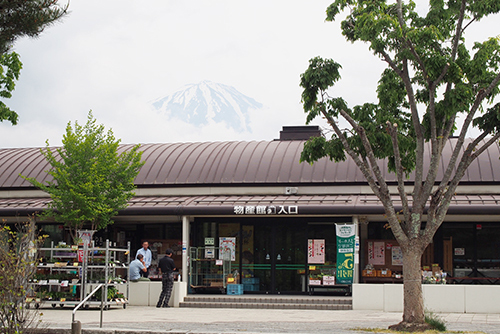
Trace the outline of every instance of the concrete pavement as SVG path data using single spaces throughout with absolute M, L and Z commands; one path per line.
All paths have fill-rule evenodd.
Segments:
M 103 312 L 103 328 L 99 329 L 100 319 L 100 310 L 95 308 L 88 310 L 78 310 L 74 319 L 81 322 L 83 333 L 117 334 L 127 332 L 146 332 L 186 334 L 242 333 L 307 333 L 322 334 L 339 333 L 343 334 L 366 333 L 355 328 L 386 328 L 390 325 L 400 322 L 402 317 L 401 313 L 391 313 L 376 311 L 358 311 L 300 310 L 256 309 L 163 308 L 135 306 L 129 306 L 125 309 L 118 307 Z M 500 314 L 437 314 L 444 319 L 449 330 L 456 331 L 479 331 L 490 334 L 500 334 Z M 48 308 L 38 309 L 43 313 L 42 327 L 47 326 L 52 329 L 71 329 L 72 308 Z

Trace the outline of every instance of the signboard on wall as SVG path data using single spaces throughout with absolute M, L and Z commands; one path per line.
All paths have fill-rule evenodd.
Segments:
M 219 259 L 223 259 L 223 254 L 228 254 L 230 255 L 230 259 L 231 261 L 235 261 L 236 255 L 235 253 L 236 247 L 235 248 L 236 238 L 234 237 L 220 237 L 219 240 Z
M 354 258 L 356 225 L 352 224 L 336 224 L 337 257 L 336 276 L 337 284 L 352 284 L 353 280 Z
M 308 263 L 311 264 L 324 264 L 325 262 L 325 239 L 309 239 L 308 242 Z
M 396 265 L 401 266 L 403 265 L 403 256 L 402 251 L 400 246 L 393 246 L 392 249 L 392 265 Z
M 367 246 L 368 250 L 368 263 L 374 265 L 385 265 L 385 242 L 381 241 L 382 242 L 373 242 L 369 241 Z

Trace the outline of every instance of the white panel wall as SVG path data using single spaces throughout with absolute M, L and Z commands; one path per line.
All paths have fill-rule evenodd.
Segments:
M 384 308 L 383 302 L 384 302 L 384 284 L 353 284 L 352 289 L 352 296 L 363 296 L 358 298 L 353 298 L 353 309 L 358 310 L 383 310 Z
M 135 306 L 156 306 L 162 289 L 162 282 L 156 281 L 147 281 L 141 282 L 130 282 L 130 289 L 129 304 Z M 182 302 L 187 294 L 187 283 L 183 282 L 179 282 L 175 281 L 174 284 L 171 297 L 169 301 L 169 306 L 174 307 L 178 307 L 180 302 Z
M 500 313 L 500 286 L 490 285 L 441 285 L 423 284 L 424 306 L 427 310 L 434 312 L 467 313 Z M 358 310 L 378 310 L 388 312 L 403 312 L 403 284 L 353 284 L 353 309 Z
M 474 285 L 466 286 L 465 295 L 466 304 L 465 305 L 465 313 L 500 313 L 500 286 Z
M 465 285 L 436 285 L 429 284 L 423 285 L 424 303 L 427 310 L 434 312 L 465 313 Z

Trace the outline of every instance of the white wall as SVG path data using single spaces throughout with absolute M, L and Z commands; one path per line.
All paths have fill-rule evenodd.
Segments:
M 130 282 L 129 301 L 129 305 L 138 306 L 156 306 L 158 300 L 162 289 L 162 282 L 152 281 L 141 281 L 137 282 Z M 176 282 L 174 284 L 171 297 L 169 301 L 169 306 L 178 307 L 180 302 L 182 302 L 187 294 L 187 283 L 183 282 Z
M 490 285 L 443 285 L 423 284 L 424 306 L 427 310 L 435 312 L 468 313 L 500 313 L 500 286 Z M 403 312 L 403 284 L 353 284 L 352 294 L 353 296 L 353 309 L 358 310 L 379 310 L 387 312 Z

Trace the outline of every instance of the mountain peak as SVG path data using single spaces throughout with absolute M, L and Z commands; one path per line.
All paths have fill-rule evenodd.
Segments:
M 207 80 L 194 84 L 188 84 L 181 89 L 168 96 L 157 99 L 152 104 L 155 109 L 166 113 L 172 118 L 176 118 L 191 124 L 199 126 L 209 125 L 211 123 L 225 123 L 227 127 L 232 128 L 239 132 L 250 131 L 249 124 L 249 117 L 248 113 L 250 109 L 258 109 L 262 108 L 262 104 L 247 96 L 241 93 L 233 87 Z

